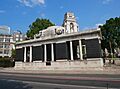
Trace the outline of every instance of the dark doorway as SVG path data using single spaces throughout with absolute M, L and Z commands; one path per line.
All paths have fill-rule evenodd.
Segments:
M 54 53 L 55 52 L 54 56 L 55 54 L 55 60 L 64 60 L 68 59 L 68 48 L 66 42 L 62 42 L 64 43 L 56 43 L 54 47 L 55 49 Z
M 44 48 L 43 50 L 44 46 L 43 45 L 41 46 L 36 46 L 34 47 L 33 45 L 33 61 L 41 61 L 39 60 L 45 61 L 43 60 L 44 58 L 44 53 L 43 55 Z
M 67 56 L 69 57 L 67 57 L 69 61 L 71 59 L 70 54 L 70 41 L 68 41 L 66 42 L 67 46 Z
M 30 47 L 26 47 L 26 62 L 30 62 Z
M 16 56 L 15 61 L 20 61 L 24 62 L 24 48 L 19 48 L 21 49 L 16 49 Z
M 47 56 L 47 61 L 51 61 L 51 44 L 47 44 L 46 46 Z
M 56 61 L 56 43 L 53 43 L 54 51 L 54 61 Z
M 73 56 L 74 60 L 79 60 L 80 59 L 80 55 L 79 51 L 80 53 L 79 46 L 79 40 L 74 40 L 73 42 L 72 40 L 73 48 Z

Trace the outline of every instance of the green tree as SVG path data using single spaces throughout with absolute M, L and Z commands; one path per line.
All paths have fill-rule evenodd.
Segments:
M 45 29 L 50 26 L 54 26 L 56 24 L 53 24 L 50 20 L 46 19 L 41 19 L 37 18 L 35 22 L 34 22 L 29 26 L 29 30 L 27 32 L 27 37 L 31 39 L 33 39 L 35 34 L 39 33 L 39 31 Z
M 108 20 L 106 22 L 103 26 L 100 26 L 102 34 L 102 49 L 103 49 L 107 48 L 110 53 L 114 53 L 114 49 L 116 48 L 120 48 L 120 17 L 115 17 L 117 18 L 111 18 Z
M 11 57 L 14 58 L 16 57 L 16 50 L 14 49 L 12 49 L 12 53 Z

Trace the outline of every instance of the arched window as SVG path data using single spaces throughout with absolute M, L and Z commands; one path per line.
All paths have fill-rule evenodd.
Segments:
M 74 24 L 72 23 L 70 23 L 70 31 L 73 32 L 74 30 Z

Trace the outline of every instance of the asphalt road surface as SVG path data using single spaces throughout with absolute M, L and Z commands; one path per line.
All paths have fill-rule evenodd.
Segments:
M 92 74 L 32 74 L 28 73 L 30 74 L 18 73 L 7 73 L 4 72 L 0 73 L 0 89 L 120 89 L 120 75 L 102 75 L 96 74 L 98 75 Z

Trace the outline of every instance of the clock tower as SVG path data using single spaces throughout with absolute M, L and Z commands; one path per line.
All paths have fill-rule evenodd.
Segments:
M 64 15 L 64 19 L 63 26 L 64 26 L 66 31 L 65 32 L 67 33 L 78 32 L 78 23 L 77 25 L 76 19 L 73 13 L 69 12 L 68 12 Z

